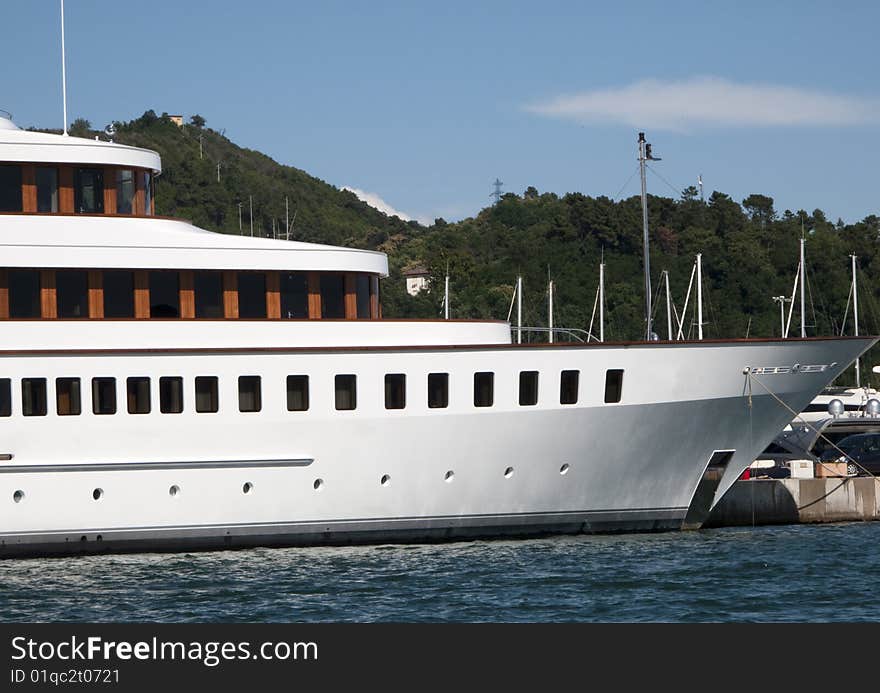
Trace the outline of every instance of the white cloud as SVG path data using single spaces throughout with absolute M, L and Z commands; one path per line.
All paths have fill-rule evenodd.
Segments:
M 581 122 L 621 122 L 629 125 L 679 131 L 702 126 L 813 126 L 856 125 L 880 122 L 880 100 L 849 96 L 816 90 L 776 85 L 735 83 L 718 77 L 696 77 L 679 81 L 643 80 L 624 87 L 601 89 L 560 96 L 541 103 L 529 104 L 525 109 L 536 114 Z
M 396 216 L 405 221 L 409 221 L 414 220 L 423 225 L 431 225 L 431 221 L 423 218 L 411 215 L 396 209 L 382 199 L 379 195 L 348 186 L 343 186 L 342 189 L 351 192 L 364 202 L 389 216 Z

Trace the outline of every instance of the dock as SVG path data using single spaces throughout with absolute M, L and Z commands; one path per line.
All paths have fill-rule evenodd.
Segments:
M 880 480 L 873 477 L 852 477 L 848 478 L 820 478 L 752 479 L 736 481 L 709 515 L 703 527 L 748 526 L 780 524 L 819 523 L 880 520 Z

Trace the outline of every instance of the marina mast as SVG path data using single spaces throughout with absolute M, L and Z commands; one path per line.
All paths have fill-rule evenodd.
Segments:
M 645 283 L 646 318 L 646 339 L 651 342 L 652 336 L 652 297 L 650 273 L 649 241 L 646 182 L 646 161 L 651 160 L 661 160 L 652 156 L 651 144 L 646 142 L 644 132 L 639 132 L 638 137 L 640 174 L 641 182 L 641 197 L 643 224 L 644 279 Z

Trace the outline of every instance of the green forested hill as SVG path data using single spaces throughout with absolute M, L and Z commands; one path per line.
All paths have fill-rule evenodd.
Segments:
M 356 198 L 295 168 L 280 165 L 261 153 L 240 148 L 197 118 L 182 129 L 149 111 L 137 120 L 117 124 L 116 141 L 158 150 L 163 160 L 163 173 L 158 182 L 157 212 L 187 218 L 203 228 L 239 234 L 238 204 L 242 203 L 244 233 L 249 233 L 248 196 L 253 195 L 255 233 L 271 236 L 274 217 L 277 230 L 283 229 L 285 195 L 295 218 L 291 239 L 377 249 L 388 253 L 391 275 L 383 284 L 384 314 L 388 317 L 435 317 L 441 314 L 443 279 L 447 266 L 451 277 L 453 317 L 506 319 L 517 274 L 524 276 L 524 322 L 541 327 L 547 324 L 546 291 L 548 275 L 556 282 L 555 325 L 585 329 L 589 322 L 598 280 L 598 268 L 603 252 L 606 264 L 606 339 L 639 339 L 644 328 L 641 256 L 641 210 L 638 196 L 618 201 L 575 193 L 559 196 L 529 188 L 520 195 L 510 193 L 472 218 L 454 224 L 438 219 L 430 228 L 384 215 Z M 775 211 L 772 198 L 757 193 L 740 202 L 716 191 L 703 203 L 691 187 L 677 199 L 649 196 L 654 291 L 660 288 L 660 271 L 669 270 L 674 301 L 681 310 L 696 252 L 703 254 L 705 337 L 779 336 L 779 305 L 771 297 L 791 294 L 802 230 L 806 239 L 808 335 L 827 335 L 841 332 L 850 290 L 850 253 L 859 256 L 860 332 L 879 333 L 880 217 L 873 215 L 851 225 L 831 222 L 823 211 Z M 431 269 L 433 289 L 414 298 L 403 292 L 402 268 L 419 263 Z M 665 303 L 657 298 L 654 329 L 665 338 Z M 852 334 L 851 306 L 844 331 Z M 799 332 L 796 310 L 791 335 Z M 689 309 L 688 326 L 695 320 Z

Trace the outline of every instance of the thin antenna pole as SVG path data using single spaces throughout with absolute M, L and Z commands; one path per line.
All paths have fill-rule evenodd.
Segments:
M 549 313 L 549 343 L 553 344 L 554 340 L 554 335 L 553 330 L 554 326 L 553 319 L 553 294 L 554 284 L 551 279 L 549 282 L 548 294 L 549 298 L 548 315 Z
M 250 235 L 252 236 L 254 235 L 253 226 L 253 214 L 252 199 L 252 195 L 249 195 L 249 200 L 250 222 Z
M 522 339 L 522 278 L 521 275 L 517 277 L 517 322 L 518 326 L 517 333 L 517 344 L 521 343 Z
M 449 267 L 447 261 L 447 265 L 445 278 L 444 301 L 444 319 L 449 320 Z
M 604 343 L 604 273 L 605 265 L 603 260 L 599 267 L 599 341 Z
M 704 202 L 703 183 L 701 174 L 699 174 L 698 177 L 698 184 L 701 202 Z
M 68 124 L 67 113 L 66 72 L 65 30 L 64 13 L 64 0 L 61 0 L 60 4 L 61 14 L 61 26 L 62 80 L 63 104 L 63 135 L 68 136 L 67 122 Z
M 697 296 L 698 316 L 697 320 L 698 324 L 698 339 L 703 340 L 703 316 L 702 293 L 702 282 L 701 259 L 701 254 L 697 253 L 696 258 L 697 286 Z
M 853 296 L 854 318 L 854 336 L 859 336 L 858 319 L 857 281 L 856 274 L 856 261 L 857 257 L 854 253 L 851 257 L 852 259 L 852 286 Z M 855 366 L 855 377 L 856 387 L 860 387 L 860 368 L 859 359 L 856 357 Z
M 646 319 L 646 339 L 650 341 L 652 332 L 651 303 L 652 297 L 650 273 L 649 240 L 646 183 L 646 143 L 644 133 L 640 132 L 638 136 L 641 189 L 641 196 L 643 224 L 644 281 L 645 285 Z
M 242 203 L 240 202 L 238 203 L 239 221 L 239 228 L 240 234 L 241 236 L 242 228 Z
M 672 324 L 672 317 L 671 304 L 669 280 L 669 274 L 667 270 L 664 270 L 665 286 L 667 313 L 667 337 L 669 341 L 673 341 Z
M 805 266 L 804 253 L 805 241 L 803 237 L 800 241 L 800 308 L 801 338 L 806 337 L 805 320 L 805 293 L 804 289 L 805 279 Z
M 289 201 L 288 196 L 285 196 L 285 232 L 286 238 L 289 234 Z

